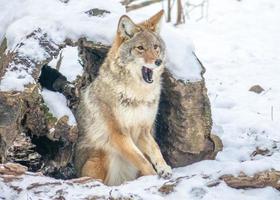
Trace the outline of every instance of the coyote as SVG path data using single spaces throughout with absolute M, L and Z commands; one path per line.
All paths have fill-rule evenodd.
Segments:
M 81 98 L 77 113 L 77 120 L 80 133 L 76 147 L 74 162 L 79 176 L 87 176 L 102 180 L 102 182 L 108 185 L 118 185 L 126 181 L 132 180 L 142 175 L 152 175 L 157 174 L 163 178 L 167 178 L 171 177 L 171 167 L 167 165 L 153 136 L 153 128 L 158 108 L 161 88 L 161 75 L 164 69 L 165 51 L 165 44 L 159 35 L 160 23 L 164 11 L 160 11 L 149 19 L 139 24 L 135 24 L 129 17 L 125 15 L 120 18 L 115 39 L 102 66 L 100 67 L 99 74 L 96 78 L 86 89 L 82 91 Z

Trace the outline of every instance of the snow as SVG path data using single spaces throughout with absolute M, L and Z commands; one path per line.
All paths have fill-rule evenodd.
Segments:
M 83 68 L 79 62 L 78 55 L 78 48 L 76 47 L 67 46 L 67 47 L 61 50 L 61 62 L 59 70 L 67 79 L 68 81 L 72 82 L 76 80 L 77 76 L 81 76 L 83 72 Z M 60 56 L 57 57 L 47 64 L 53 68 L 56 68 L 57 63 L 59 62 Z
M 162 27 L 162 34 L 163 39 L 166 43 L 167 49 L 167 61 L 166 65 L 172 74 L 178 79 L 184 80 L 188 82 L 193 82 L 201 80 L 201 76 L 200 74 L 202 69 L 199 63 L 193 53 L 194 49 L 192 41 L 183 33 L 176 29 L 170 24 Z M 173 36 L 176 35 L 176 37 Z
M 22 70 L 22 71 L 19 70 L 13 71 L 10 70 L 6 72 L 2 80 L 1 79 L 0 90 L 1 91 L 17 90 L 20 91 L 24 90 L 24 85 L 26 85 L 30 83 L 35 83 L 35 82 L 31 75 L 26 72 L 27 71 Z M 13 66 L 16 64 L 12 63 L 12 67 Z M 20 67 L 20 64 L 17 64 L 18 67 Z
M 117 23 L 118 16 L 124 12 L 124 8 L 120 4 L 113 0 L 107 0 L 106 2 L 95 0 L 86 0 L 82 1 L 74 0 L 68 2 L 70 3 L 65 4 L 57 0 L 44 1 L 42 0 L 35 1 L 31 0 L 25 0 L 21 1 L 13 0 L 5 2 L 7 0 L 1 0 L 2 2 L 7 4 L 4 10 L 10 10 L 6 14 L 9 18 L 13 18 L 6 30 L 6 36 L 9 42 L 9 48 L 13 50 L 13 46 L 21 41 L 23 37 L 38 27 L 42 28 L 45 31 L 58 43 L 63 42 L 66 37 L 75 40 L 82 36 L 86 37 L 95 41 L 103 42 L 109 44 L 113 37 L 114 32 L 108 30 L 108 28 L 104 28 L 104 23 L 110 26 Z M 103 17 L 98 17 L 90 18 L 85 12 L 92 8 L 96 8 L 108 10 L 112 13 Z M 2 17 L 4 22 L 7 17 Z M 10 12 L 15 10 L 20 12 Z M 113 26 L 112 28 L 117 26 Z
M 143 177 L 116 187 L 108 187 L 101 184 L 95 187 L 96 182 L 91 182 L 86 185 L 70 185 L 65 181 L 44 177 L 36 177 L 29 175 L 22 179 L 11 184 L 23 187 L 23 191 L 19 194 L 8 188 L 8 184 L 0 182 L 0 197 L 4 196 L 8 199 L 50 199 L 38 189 L 30 190 L 26 189 L 30 184 L 36 182 L 59 181 L 62 185 L 53 185 L 47 195 L 54 196 L 57 189 L 63 189 L 65 199 L 79 199 L 89 195 L 103 195 L 107 198 L 112 197 L 128 196 L 134 194 L 143 199 L 174 199 L 233 200 L 237 199 L 248 200 L 264 200 L 269 199 L 280 200 L 280 192 L 270 187 L 259 189 L 238 190 L 229 187 L 223 182 L 214 187 L 208 187 L 207 184 L 217 180 L 221 175 L 228 174 L 238 175 L 241 171 L 251 175 L 260 171 L 270 169 L 280 170 L 280 107 L 279 103 L 280 97 L 279 76 L 280 72 L 280 39 L 279 35 L 280 29 L 280 2 L 272 0 L 249 0 L 245 1 L 227 0 L 210 0 L 209 15 L 209 20 L 190 20 L 184 25 L 179 26 L 175 29 L 168 25 L 162 27 L 164 37 L 168 46 L 170 69 L 178 78 L 185 78 L 186 74 L 180 73 L 188 73 L 188 80 L 195 80 L 196 74 L 200 72 L 200 68 L 193 68 L 193 72 L 181 67 L 185 63 L 192 63 L 196 60 L 181 60 L 182 56 L 189 58 L 188 49 L 193 49 L 193 45 L 188 38 L 192 38 L 196 47 L 196 53 L 206 68 L 205 78 L 212 107 L 213 123 L 214 121 L 213 133 L 217 134 L 223 141 L 224 147 L 215 160 L 206 160 L 184 167 L 173 169 L 173 175 L 171 182 L 177 178 L 182 177 L 172 193 L 165 195 L 158 191 L 159 187 L 167 181 L 154 176 Z M 32 5 L 33 7 L 40 6 L 45 9 L 34 11 L 31 7 L 24 11 L 28 15 L 36 16 L 42 25 L 42 19 L 56 22 L 52 26 L 58 28 L 53 34 L 59 36 L 57 40 L 62 40 L 64 33 L 73 38 L 80 36 L 77 31 L 92 39 L 101 37 L 98 33 L 108 32 L 103 37 L 109 44 L 115 31 L 108 31 L 108 26 L 86 26 L 98 22 L 83 15 L 81 11 L 88 11 L 87 3 L 94 6 L 95 1 L 80 4 L 74 0 L 68 5 L 61 5 L 52 0 L 50 4 L 45 3 Z M 150 15 L 149 10 L 158 11 L 162 4 L 158 4 L 129 14 L 134 19 L 140 21 Z M 55 99 L 65 105 L 67 101 L 58 94 L 43 90 L 44 99 Z M 10 47 L 21 39 L 12 30 L 9 25 L 9 34 Z M 117 14 L 113 14 L 112 18 L 115 24 L 121 12 L 109 3 L 100 3 L 104 1 L 97 2 L 113 9 Z M 250 87 L 257 84 L 261 85 L 266 90 L 260 94 L 247 91 Z M 257 147 L 261 149 L 268 149 L 270 154 L 252 156 Z M 61 12 L 68 13 L 69 19 L 66 24 L 61 24 L 63 17 L 59 16 Z M 19 32 L 27 34 L 30 27 L 22 26 Z M 55 12 L 49 7 L 54 4 L 59 5 Z M 108 15 L 98 20 L 105 22 Z M 186 47 L 186 51 L 181 50 L 181 45 Z M 22 13 L 17 19 L 21 18 L 25 22 Z M 112 25 L 111 30 L 115 30 L 115 25 Z M 49 32 L 57 29 L 52 27 Z M 176 37 L 169 40 L 175 33 Z M 30 1 L 24 1 L 26 6 Z M 78 19 L 72 19 L 74 14 Z M 55 113 L 58 108 L 53 108 Z M 6 72 L 6 78 L 10 77 Z M 11 74 L 11 78 L 17 77 Z M 1 86 L 6 82 L 1 82 Z
M 84 37 L 95 42 L 100 42 L 107 45 L 111 44 L 115 35 L 119 17 L 125 13 L 124 8 L 118 1 L 110 0 L 103 1 L 97 0 L 83 0 L 85 1 L 72 0 L 65 4 L 58 0 L 48 0 L 50 1 L 39 0 L 35 1 L 31 0 L 21 0 L 23 1 L 12 0 L 5 2 L 7 0 L 0 0 L 0 4 L 3 8 L 4 12 L 0 17 L 0 24 L 4 24 L 1 26 L 0 41 L 4 36 L 7 38 L 8 50 L 13 51 L 17 50 L 19 54 L 31 58 L 35 61 L 42 61 L 46 59 L 47 55 L 37 41 L 31 38 L 25 39 L 26 36 L 39 28 L 56 44 L 62 44 L 66 39 L 70 39 L 76 42 L 79 38 Z M 182 34 L 172 26 L 162 23 L 162 35 L 167 45 L 167 66 L 176 78 L 188 81 L 196 81 L 201 79 L 200 74 L 201 68 L 193 54 L 193 46 L 191 40 Z M 93 8 L 105 9 L 112 13 L 97 17 L 88 16 L 85 12 Z M 134 20 L 139 22 L 150 17 L 151 13 L 155 13 L 160 10 L 158 9 L 145 16 L 140 14 L 136 15 L 132 15 Z M 19 90 L 23 88 L 22 82 L 18 82 L 19 86 L 13 88 Z M 17 44 L 24 41 L 24 45 L 17 49 Z M 2 86 L 2 90 L 9 90 Z
M 58 62 L 61 57 L 61 62 L 60 64 L 59 71 L 66 77 L 68 81 L 72 82 L 76 80 L 77 76 L 82 75 L 83 71 L 83 69 L 81 65 L 78 61 L 78 49 L 79 48 L 75 47 L 68 46 L 61 50 L 60 55 L 53 59 L 48 65 L 52 67 L 52 68 L 56 68 Z M 48 107 L 49 108 L 51 113 L 58 119 L 66 115 L 67 116 L 69 117 L 69 125 L 76 125 L 76 121 L 74 116 L 72 112 L 67 105 L 67 101 L 64 95 L 60 93 L 56 92 L 53 92 L 46 89 L 42 89 L 42 95 L 44 102 Z
M 205 76 L 212 107 L 212 113 L 215 124 L 224 130 L 215 132 L 221 137 L 224 147 L 222 152 L 218 154 L 217 159 L 220 162 L 230 162 L 234 163 L 229 170 L 243 171 L 249 174 L 269 168 L 280 169 L 279 161 L 280 161 L 279 147 L 280 137 L 279 133 L 280 123 L 279 106 L 280 95 L 278 74 L 280 73 L 280 60 L 279 56 L 280 48 L 279 46 L 280 42 L 278 34 L 280 30 L 279 24 L 280 20 L 279 12 L 280 6 L 279 2 L 262 0 L 254 2 L 252 1 L 221 1 L 215 6 L 210 7 L 210 22 L 190 23 L 184 28 L 193 39 L 196 46 L 196 53 L 201 60 L 206 65 L 207 69 Z M 260 156 L 253 157 L 249 155 L 257 148 L 267 149 L 274 153 L 270 156 Z M 250 87 L 257 84 L 261 85 L 265 90 L 262 94 L 258 94 L 248 91 Z
M 75 117 L 69 107 L 67 107 L 67 101 L 64 95 L 60 93 L 47 90 L 48 89 L 43 89 L 41 93 L 45 104 L 48 106 L 50 112 L 58 119 L 66 115 L 69 117 L 69 122 L 68 120 L 69 125 L 75 125 L 76 123 Z
M 43 61 L 46 56 L 46 53 L 39 45 L 37 40 L 33 38 L 31 38 L 25 42 L 23 46 L 24 46 L 24 48 L 20 48 L 19 47 L 18 52 L 20 56 L 25 56 L 35 58 L 33 59 L 37 62 Z

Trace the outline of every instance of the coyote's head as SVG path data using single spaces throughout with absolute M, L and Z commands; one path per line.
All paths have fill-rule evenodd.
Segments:
M 139 24 L 135 24 L 129 17 L 125 15 L 120 18 L 118 26 L 117 36 L 113 45 L 114 56 L 118 65 L 125 68 L 125 70 L 129 72 L 129 75 L 136 79 L 145 84 L 150 84 L 155 81 L 159 81 L 161 74 L 163 70 L 163 66 L 165 57 L 165 45 L 163 41 L 159 35 L 160 27 L 160 22 L 163 15 L 163 11 L 161 11 L 149 19 Z

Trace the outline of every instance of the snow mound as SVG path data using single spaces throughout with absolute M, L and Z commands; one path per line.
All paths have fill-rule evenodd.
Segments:
M 4 76 L 0 83 L 0 91 L 10 91 L 14 90 L 18 91 L 22 91 L 24 90 L 24 86 L 30 83 L 35 83 L 34 79 L 33 78 L 30 74 L 23 70 L 17 70 L 15 71 L 7 71 Z M 17 65 L 20 69 L 20 65 L 18 63 Z M 12 64 L 13 67 L 16 64 Z
M 51 113 L 58 119 L 66 115 L 69 117 L 69 122 L 68 120 L 69 125 L 75 125 L 76 123 L 75 117 L 70 109 L 67 105 L 67 101 L 64 95 L 60 93 L 47 90 L 48 89 L 43 89 L 41 93 L 44 101 L 45 103 L 48 107 Z
M 63 44 L 66 38 L 75 41 L 84 36 L 89 40 L 96 42 L 100 42 L 107 45 L 111 44 L 115 35 L 118 21 L 121 15 L 125 14 L 124 7 L 118 1 L 110 0 L 103 1 L 97 0 L 83 0 L 85 1 L 72 0 L 67 3 L 64 3 L 58 0 L 48 0 L 50 1 L 39 0 L 35 1 L 31 0 L 25 0 L 19 1 L 15 0 L 11 0 L 4 5 L 4 12 L 0 17 L 0 24 L 4 24 L 1 28 L 0 38 L 7 37 L 8 51 L 14 51 L 18 44 L 24 41 L 25 45 L 17 49 L 20 56 L 26 56 L 36 61 L 41 61 L 45 60 L 47 56 L 45 52 L 35 39 L 30 38 L 26 40 L 25 37 L 35 30 L 40 29 L 56 44 Z M 167 55 L 168 59 L 167 66 L 174 75 L 179 79 L 187 81 L 196 81 L 201 79 L 200 75 L 201 67 L 197 61 L 193 54 L 193 47 L 191 41 L 177 30 L 173 26 L 163 23 L 162 35 L 167 45 Z M 90 16 L 88 11 L 97 8 L 109 11 L 111 13 L 106 13 L 101 16 Z M 133 20 L 143 21 L 161 9 L 157 9 L 144 16 L 142 15 L 132 16 Z M 25 82 L 18 82 L 19 86 L 12 89 L 23 89 L 25 83 L 31 82 L 28 78 Z M 2 82 L 5 82 L 5 76 L 0 83 L 2 90 L 8 90 L 12 88 L 5 88 Z M 70 69 L 61 71 L 67 73 Z

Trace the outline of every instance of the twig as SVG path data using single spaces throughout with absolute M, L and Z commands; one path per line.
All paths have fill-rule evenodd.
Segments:
M 197 4 L 193 4 L 188 1 L 186 1 L 185 6 L 186 4 L 185 15 L 186 15 L 189 20 L 190 18 L 190 13 L 197 8 L 200 7 L 201 16 L 195 21 L 198 21 L 204 18 L 204 17 L 205 15 L 207 19 L 208 19 L 209 2 L 209 0 L 203 0 L 201 3 Z M 204 10 L 207 13 L 204 15 Z
M 120 2 L 122 3 L 120 4 L 124 5 L 128 5 L 132 3 L 133 2 L 138 1 L 136 0 L 124 0 Z
M 45 183 L 32 183 L 29 187 L 28 185 L 27 190 L 29 190 L 39 187 L 53 185 L 62 185 L 62 183 L 60 182 L 47 182 Z
M 64 50 L 62 50 L 59 55 L 59 58 L 56 64 L 56 67 L 55 67 L 59 72 L 60 69 L 63 57 L 62 55 L 63 51 Z

